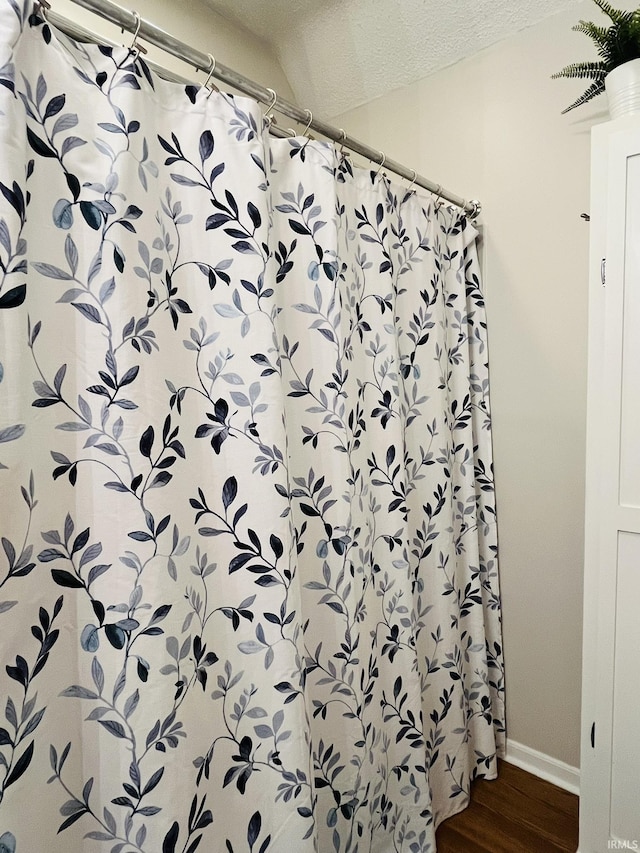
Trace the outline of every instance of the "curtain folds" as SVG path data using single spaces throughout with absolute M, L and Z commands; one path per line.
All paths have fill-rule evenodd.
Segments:
M 76 44 L 55 31 L 24 0 L 3 0 L 0 4 L 0 497 L 0 844 L 11 853 L 163 853 L 207 851 L 433 852 L 436 823 L 465 806 L 473 777 L 494 775 L 504 736 L 503 680 L 485 321 L 474 228 L 464 217 L 351 164 L 329 144 L 302 138 L 271 139 L 257 104 L 246 99 L 162 81 L 128 50 Z

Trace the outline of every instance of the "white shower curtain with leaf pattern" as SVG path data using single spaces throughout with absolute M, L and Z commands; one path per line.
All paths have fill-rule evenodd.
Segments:
M 5 853 L 281 853 L 428 853 L 439 821 L 465 806 L 473 777 L 494 775 L 504 735 L 503 680 L 485 321 L 474 227 L 465 217 L 352 164 L 329 144 L 304 138 L 272 139 L 256 102 L 163 81 L 129 50 L 76 44 L 51 28 L 29 1 L 0 0 L 0 802 L 0 849 Z

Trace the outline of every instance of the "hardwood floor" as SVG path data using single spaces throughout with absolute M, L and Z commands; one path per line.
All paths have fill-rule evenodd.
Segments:
M 437 853 L 576 853 L 578 842 L 578 797 L 505 762 L 500 762 L 498 779 L 491 781 L 479 780 L 472 785 L 471 804 L 465 811 L 443 822 L 437 830 Z

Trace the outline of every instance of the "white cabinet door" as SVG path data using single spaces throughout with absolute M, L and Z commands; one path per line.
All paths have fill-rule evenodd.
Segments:
M 581 800 L 580 853 L 600 853 L 612 849 L 640 849 L 640 119 L 612 123 L 594 130 L 592 174 L 592 237 L 590 297 L 589 392 L 587 455 L 583 720 L 583 745 L 581 763 Z

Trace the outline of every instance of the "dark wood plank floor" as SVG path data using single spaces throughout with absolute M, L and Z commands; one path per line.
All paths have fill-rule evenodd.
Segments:
M 505 762 L 499 762 L 499 778 L 492 781 L 479 780 L 472 784 L 471 803 L 467 809 L 442 823 L 437 832 L 437 853 L 576 853 L 578 842 L 578 797 Z

